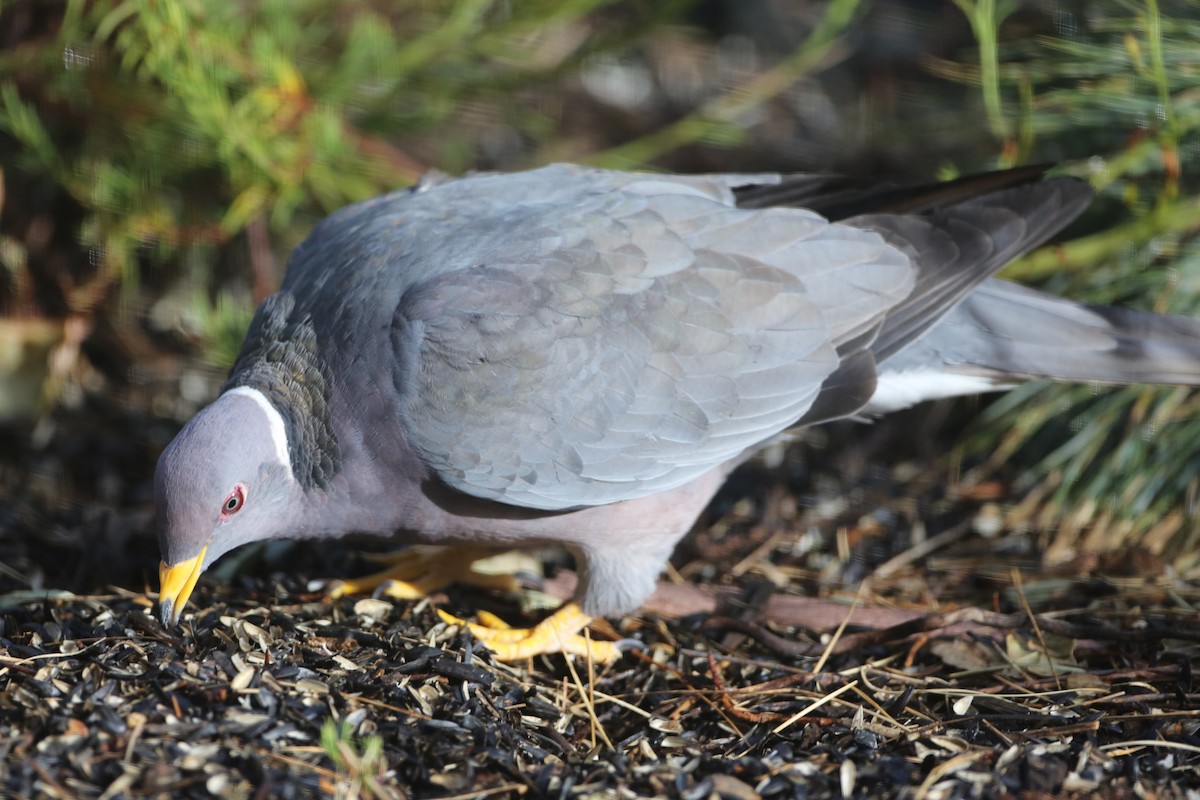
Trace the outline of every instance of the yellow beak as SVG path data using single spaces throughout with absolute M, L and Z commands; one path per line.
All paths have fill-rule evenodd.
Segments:
M 159 596 L 160 618 L 164 625 L 172 625 L 176 623 L 192 592 L 201 573 L 205 555 L 207 548 L 203 548 L 194 558 L 171 565 L 160 563 L 160 591 Z

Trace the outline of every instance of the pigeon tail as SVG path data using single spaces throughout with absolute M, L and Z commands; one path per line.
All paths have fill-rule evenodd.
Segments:
M 880 366 L 880 388 L 865 410 L 872 414 L 884 413 L 930 399 L 1010 388 L 1026 380 L 1039 378 L 1114 385 L 1145 384 L 1200 386 L 1200 321 L 1122 308 L 1079 304 L 1000 280 L 988 280 L 976 289 L 920 340 Z

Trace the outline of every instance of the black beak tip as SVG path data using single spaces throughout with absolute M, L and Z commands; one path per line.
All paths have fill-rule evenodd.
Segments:
M 159 601 L 159 618 L 164 627 L 171 627 L 175 624 L 174 605 L 173 601 L 169 599 Z

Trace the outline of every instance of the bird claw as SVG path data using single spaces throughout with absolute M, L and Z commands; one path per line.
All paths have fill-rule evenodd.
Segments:
M 323 593 L 331 599 L 337 599 L 351 593 L 345 587 L 346 581 L 341 579 L 329 579 L 327 580 L 321 580 L 311 581 L 308 587 L 310 591 L 319 591 Z
M 325 586 L 325 590 L 332 599 L 359 594 L 403 600 L 421 599 L 453 583 L 459 583 L 502 592 L 512 592 L 520 589 L 520 582 L 513 575 L 486 573 L 473 568 L 474 563 L 495 553 L 472 548 L 433 547 L 407 550 L 390 557 L 373 559 L 390 565 L 383 570 L 363 577 L 330 581 Z
M 465 628 L 500 661 L 514 661 L 538 655 L 554 653 L 572 654 L 587 657 L 598 663 L 612 663 L 620 658 L 624 650 L 620 643 L 594 640 L 580 633 L 593 619 L 582 612 L 575 603 L 569 603 L 532 628 L 513 628 L 494 615 L 484 611 L 478 613 L 479 622 L 472 623 L 438 609 L 438 615 L 445 622 Z
M 411 600 L 422 599 L 445 584 L 435 586 L 424 582 L 408 582 L 385 577 L 378 580 L 379 575 L 370 575 L 353 579 L 334 579 L 324 583 L 323 591 L 332 600 L 355 595 L 367 595 L 374 598 L 389 597 L 395 599 Z

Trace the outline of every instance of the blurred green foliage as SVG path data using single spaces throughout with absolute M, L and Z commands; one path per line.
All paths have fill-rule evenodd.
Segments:
M 623 49 L 681 17 L 696 0 L 522 0 L 410 0 L 382 3 L 365 0 L 259 0 L 242 4 L 211 0 L 75 0 L 46 4 L 20 0 L 4 9 L 5 21 L 23 20 L 26 31 L 0 48 L 0 167 L 10 188 L 22 187 L 47 224 L 70 229 L 65 260 L 79 262 L 77 251 L 89 253 L 90 270 L 56 270 L 12 233 L 30 221 L 0 227 L 0 258 L 11 270 L 38 273 L 41 285 L 41 313 L 90 313 L 115 286 L 137 295 L 148 267 L 163 267 L 190 283 L 189 308 L 171 317 L 197 325 L 210 361 L 221 366 L 233 362 L 228 341 L 280 278 L 275 256 L 290 252 L 319 217 L 342 206 L 410 183 L 430 166 L 454 172 L 576 155 L 558 150 L 560 106 L 572 99 L 569 86 L 589 57 Z M 735 142 L 740 117 L 781 92 L 819 64 L 854 15 L 860 0 L 835 0 L 793 57 L 746 88 L 735 86 L 692 117 L 664 143 L 656 134 L 630 142 L 630 153 L 611 157 L 630 167 L 703 138 Z M 487 125 L 478 119 L 503 120 L 503 134 L 530 142 L 490 156 Z M 73 203 L 69 213 L 44 201 L 47 192 L 65 193 Z M 56 284 L 64 297 L 45 301 L 46 285 Z M 13 304 L 0 283 L 0 311 Z
M 1080 4 L 1077 13 L 1060 17 L 1055 34 L 1000 43 L 996 86 L 984 91 L 1006 99 L 1001 112 L 1009 122 L 990 127 L 1005 134 L 998 163 L 1051 153 L 1074 155 L 1071 170 L 1090 179 L 1099 196 L 1088 222 L 1095 232 L 1036 254 L 1011 267 L 1005 276 L 1076 298 L 1189 316 L 1200 316 L 1200 87 L 1200 18 L 1193 3 L 1145 1 Z M 1200 477 L 1200 395 L 1180 389 L 1134 387 L 1107 392 L 1093 387 L 1032 383 L 1006 394 L 988 407 L 966 449 L 989 455 L 989 467 L 1017 467 L 1023 486 L 1047 492 L 1044 521 L 1059 521 L 1071 515 L 1074 534 L 1090 527 L 1092 549 L 1111 549 L 1128 544 L 1127 537 L 1153 531 L 1157 550 L 1170 541 L 1173 552 L 1195 552 L 1200 531 L 1196 508 Z M 986 82 L 987 72 L 947 69 L 945 74 Z
M 372 735 L 359 738 L 353 735 L 353 726 L 345 720 L 336 720 L 332 716 L 322 723 L 320 735 L 320 745 L 326 756 L 333 764 L 337 772 L 336 796 L 340 798 L 354 798 L 364 800 L 391 800 L 405 796 L 404 792 L 395 785 L 395 777 L 388 774 L 388 762 L 384 752 L 384 742 L 380 735 Z
M 20 13 L 49 15 L 26 36 L 0 50 L 0 158 L 8 186 L 54 187 L 69 194 L 80 210 L 77 237 L 96 262 L 89 286 L 128 283 L 145 263 L 184 263 L 203 269 L 212 259 L 191 255 L 228 244 L 257 224 L 286 250 L 298 242 L 315 219 L 341 206 L 412 182 L 427 167 L 393 143 L 436 130 L 468 107 L 506 107 L 514 90 L 551 79 L 591 52 L 616 45 L 659 20 L 677 14 L 681 2 L 635 4 L 620 15 L 596 16 L 612 0 L 407 0 L 403 2 L 284 0 L 232 3 L 209 0 L 71 0 L 64 5 L 19 3 L 5 10 L 10 21 Z M 451 131 L 438 152 L 438 166 L 454 170 L 475 166 L 478 159 Z M 6 263 L 24 261 L 12 234 L 0 245 Z M 256 276 L 256 289 L 269 288 L 274 276 Z M 68 308 L 86 302 L 68 297 Z M 536 112 L 523 116 L 535 127 Z

